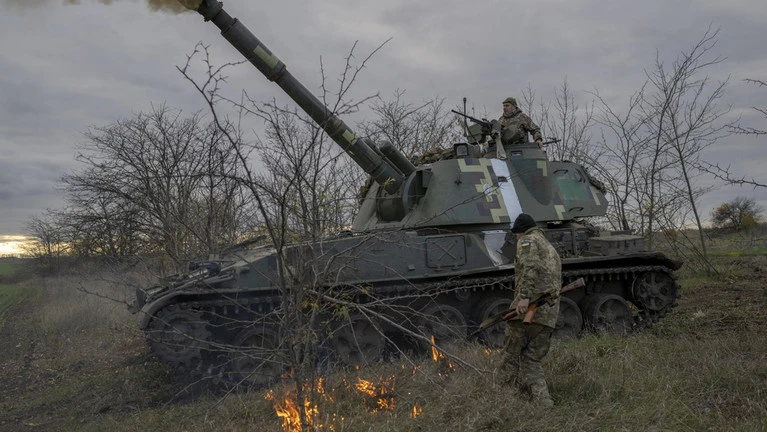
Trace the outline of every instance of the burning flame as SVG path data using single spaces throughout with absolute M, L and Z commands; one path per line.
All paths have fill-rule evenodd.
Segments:
M 266 393 L 265 399 L 272 401 L 277 415 L 282 421 L 282 427 L 284 431 L 299 431 L 303 430 L 316 431 L 322 429 L 333 430 L 336 425 L 338 416 L 334 412 L 331 416 L 320 417 L 319 404 L 326 402 L 334 402 L 333 395 L 337 390 L 331 388 L 330 393 L 326 391 L 323 377 L 307 383 L 302 387 L 303 402 L 299 403 L 298 395 L 295 385 L 287 385 L 283 395 L 278 397 L 272 389 Z M 367 380 L 359 377 L 353 387 L 358 392 L 362 395 L 364 405 L 370 413 L 392 412 L 395 408 L 395 376 L 390 376 L 386 378 L 381 377 L 377 380 Z M 439 364 L 439 377 L 446 377 L 448 373 L 456 370 L 455 366 L 445 354 L 439 351 L 436 347 L 434 336 L 432 336 L 432 360 Z M 408 412 L 409 418 L 415 418 L 423 414 L 423 409 L 417 402 Z M 352 385 L 344 379 L 340 392 L 352 392 Z M 287 379 L 290 375 L 289 371 L 282 379 Z M 301 413 L 304 413 L 305 419 L 302 424 Z M 419 366 L 415 366 L 413 370 L 414 375 Z M 345 419 L 340 416 L 340 422 Z M 402 364 L 403 371 L 406 365 Z
M 273 401 L 276 414 L 282 419 L 282 427 L 284 431 L 303 431 L 301 415 L 296 388 L 294 386 L 287 388 L 283 396 L 278 399 L 273 390 L 269 390 L 264 397 L 267 400 Z M 305 416 L 305 422 L 307 430 L 312 430 L 324 428 L 318 421 L 319 417 L 318 405 L 312 402 L 310 398 L 313 391 L 327 400 L 332 402 L 332 398 L 324 391 L 323 378 L 318 378 L 314 384 L 304 384 L 303 388 L 304 400 L 302 405 Z
M 379 411 L 384 411 L 389 412 L 393 410 L 395 406 L 394 392 L 394 376 L 384 379 L 380 378 L 377 384 L 359 377 L 355 388 L 360 392 L 366 396 L 365 401 L 371 412 L 375 413 Z
M 273 390 L 269 390 L 263 398 L 272 402 L 277 416 L 281 418 L 283 431 L 300 431 L 305 430 L 316 431 L 322 429 L 332 430 L 338 418 L 334 412 L 330 418 L 321 418 L 318 403 L 323 402 L 334 402 L 333 396 L 326 391 L 323 378 L 319 378 L 313 383 L 306 383 L 303 388 L 303 402 L 299 404 L 295 386 L 287 386 L 282 396 L 278 397 Z M 371 413 L 384 412 L 390 412 L 395 408 L 394 386 L 395 376 L 381 379 L 375 382 L 359 378 L 353 387 L 363 394 L 363 402 Z M 301 416 L 302 409 L 305 416 L 305 421 L 302 425 Z M 349 383 L 345 382 L 347 391 L 351 390 Z M 413 413 L 420 412 L 414 409 Z M 339 419 L 343 421 L 343 416 Z
M 440 358 L 444 358 L 444 355 L 437 350 L 435 343 L 435 338 L 432 334 L 431 339 L 432 347 L 431 345 L 432 354 L 432 358 L 435 362 L 439 362 Z
M 432 348 L 431 346 L 432 354 L 432 358 L 435 362 L 439 364 L 441 372 L 439 373 L 440 377 L 447 376 L 449 372 L 455 372 L 455 365 L 441 352 L 436 348 L 434 336 L 432 334 L 431 338 Z

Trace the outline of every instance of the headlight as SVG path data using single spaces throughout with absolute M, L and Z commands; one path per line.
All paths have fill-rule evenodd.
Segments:
M 463 158 L 468 156 L 469 154 L 468 148 L 468 144 L 464 143 L 456 143 L 455 145 L 454 143 L 454 148 L 455 154 L 457 158 Z

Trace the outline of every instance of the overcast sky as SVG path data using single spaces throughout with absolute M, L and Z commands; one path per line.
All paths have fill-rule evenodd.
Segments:
M 393 38 L 373 59 L 356 84 L 356 97 L 377 93 L 385 98 L 398 89 L 406 90 L 406 100 L 415 103 L 442 97 L 448 106 L 458 105 L 465 95 L 474 106 L 499 115 L 501 101 L 529 86 L 547 101 L 565 77 L 582 107 L 592 99 L 588 92 L 596 89 L 620 109 L 645 79 L 644 70 L 651 69 L 657 52 L 668 61 L 700 39 L 710 25 L 721 29 L 713 53 L 727 59 L 709 71 L 713 79 L 730 79 L 724 103 L 732 106 L 730 118 L 740 115 L 749 126 L 767 129 L 751 106 L 767 107 L 767 90 L 743 83 L 746 78 L 767 80 L 767 0 L 590 1 L 540 0 L 515 1 L 397 0 L 252 1 L 227 0 L 224 7 L 253 31 L 309 89 L 319 94 L 321 59 L 331 80 L 335 80 L 352 45 L 358 40 L 357 55 L 365 55 L 389 38 Z M 145 0 L 80 1 L 48 0 L 0 0 L 0 141 L 0 235 L 23 234 L 26 219 L 64 204 L 56 185 L 61 176 L 77 167 L 74 156 L 88 126 L 104 126 L 160 104 L 190 112 L 203 108 L 195 91 L 174 68 L 184 63 L 198 41 L 211 45 L 214 63 L 242 60 L 211 23 L 204 23 L 197 13 L 175 14 L 151 11 Z M 765 183 L 765 139 L 731 137 L 709 148 L 706 158 Z M 229 90 L 246 89 L 255 100 L 284 99 L 280 89 L 247 64 L 230 71 Z M 767 209 L 767 190 L 727 187 L 704 196 L 701 206 L 707 216 L 712 207 L 738 195 L 754 196 Z

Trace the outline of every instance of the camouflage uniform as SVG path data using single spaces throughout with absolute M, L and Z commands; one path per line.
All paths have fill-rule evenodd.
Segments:
M 519 108 L 515 108 L 508 116 L 503 115 L 498 119 L 501 126 L 501 140 L 504 145 L 526 143 L 529 132 L 533 137 L 533 141 L 542 140 L 542 135 L 539 127 L 533 122 L 531 118 L 522 112 Z
M 532 324 L 527 325 L 522 322 L 523 317 L 519 316 L 508 324 L 506 331 L 506 339 L 501 366 L 505 381 L 519 385 L 523 389 L 529 389 L 534 399 L 547 406 L 553 405 L 546 383 L 541 365 L 541 361 L 549 351 L 551 336 L 556 325 L 559 309 L 558 297 L 553 305 L 544 304 L 538 307 Z M 515 308 L 521 299 L 535 300 L 540 295 L 549 292 L 559 294 L 561 282 L 561 261 L 556 251 L 548 241 L 540 228 L 534 227 L 527 230 L 517 242 L 517 249 L 515 267 L 515 278 L 516 296 L 510 307 Z

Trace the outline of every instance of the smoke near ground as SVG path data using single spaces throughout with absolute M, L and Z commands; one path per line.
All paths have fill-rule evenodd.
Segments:
M 3 3 L 20 8 L 27 8 L 44 7 L 57 4 L 71 5 L 75 5 L 91 3 L 99 3 L 105 5 L 109 5 L 118 2 L 124 2 L 129 1 L 135 3 L 143 3 L 148 6 L 150 10 L 174 13 L 181 13 L 198 7 L 202 0 L 4 0 Z

